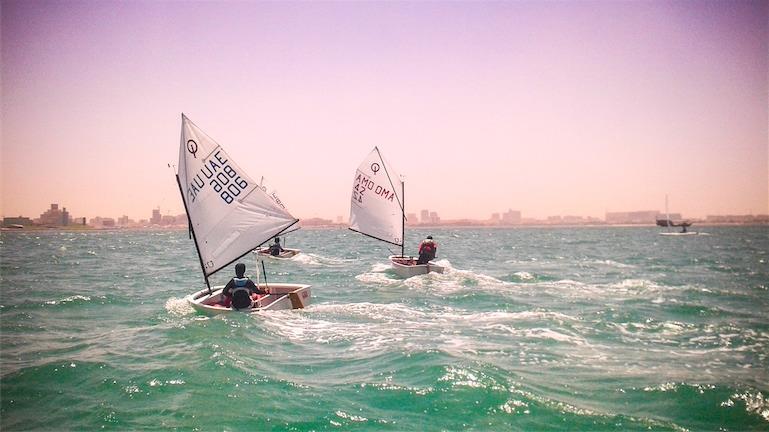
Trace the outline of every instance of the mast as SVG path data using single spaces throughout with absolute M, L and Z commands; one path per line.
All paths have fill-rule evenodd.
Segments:
M 184 206 L 188 221 L 189 232 L 190 232 L 195 245 L 201 268 L 209 292 L 209 296 L 212 293 L 210 283 L 206 274 L 204 265 L 193 226 L 187 206 L 180 180 L 178 174 L 176 174 L 177 185 L 178 185 Z
M 405 183 L 401 178 L 402 192 L 401 199 L 402 209 L 402 226 L 401 249 L 401 256 L 405 256 L 405 222 L 406 218 L 405 217 Z

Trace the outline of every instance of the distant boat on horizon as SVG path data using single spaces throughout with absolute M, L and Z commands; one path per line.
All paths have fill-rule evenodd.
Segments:
M 657 218 L 656 221 L 657 226 L 670 228 L 673 227 L 681 227 L 681 231 L 677 232 L 669 230 L 665 232 L 661 232 L 660 235 L 672 236 L 691 235 L 697 235 L 698 233 L 694 231 L 689 231 L 686 229 L 693 224 L 687 220 L 683 220 L 677 223 L 670 218 L 670 214 L 668 208 L 668 196 L 666 193 L 665 198 L 665 208 L 666 214 L 665 219 L 661 219 Z

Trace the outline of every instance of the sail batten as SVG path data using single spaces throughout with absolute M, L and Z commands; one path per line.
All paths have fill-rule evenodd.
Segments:
M 222 147 L 201 130 L 183 114 L 178 172 L 181 192 L 191 225 L 197 238 L 196 243 L 205 276 L 209 276 L 295 224 L 298 220 L 289 213 L 283 204 L 271 197 L 238 165 Z
M 378 148 L 374 148 L 358 167 L 354 175 L 351 200 L 350 221 L 350 229 L 380 240 L 403 247 L 403 212 L 401 192 L 402 188 L 402 182 L 396 171 L 382 156 Z

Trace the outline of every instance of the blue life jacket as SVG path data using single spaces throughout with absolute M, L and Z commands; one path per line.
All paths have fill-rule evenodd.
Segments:
M 250 290 L 245 286 L 249 280 L 248 278 L 239 278 L 235 277 L 233 280 L 235 287 L 231 290 L 232 306 L 233 309 L 247 309 L 252 307 L 252 303 Z

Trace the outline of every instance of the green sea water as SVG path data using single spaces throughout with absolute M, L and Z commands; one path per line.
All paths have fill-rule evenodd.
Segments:
M 313 284 L 312 305 L 304 310 L 208 317 L 192 311 L 183 297 L 204 286 L 194 246 L 183 231 L 37 232 L 3 232 L 0 236 L 0 424 L 2 431 L 40 430 L 361 431 L 769 431 L 769 227 L 701 227 L 707 235 L 668 238 L 652 227 L 607 228 L 434 229 L 408 231 L 407 238 L 412 254 L 422 237 L 431 233 L 439 244 L 438 259 L 447 272 L 400 279 L 387 268 L 388 249 L 383 244 L 347 230 L 301 230 L 286 237 L 287 245 L 305 252 L 290 261 L 267 262 L 267 280 Z M 220 285 L 233 275 L 232 267 L 212 277 Z M 254 259 L 246 256 L 247 273 L 255 273 Z

